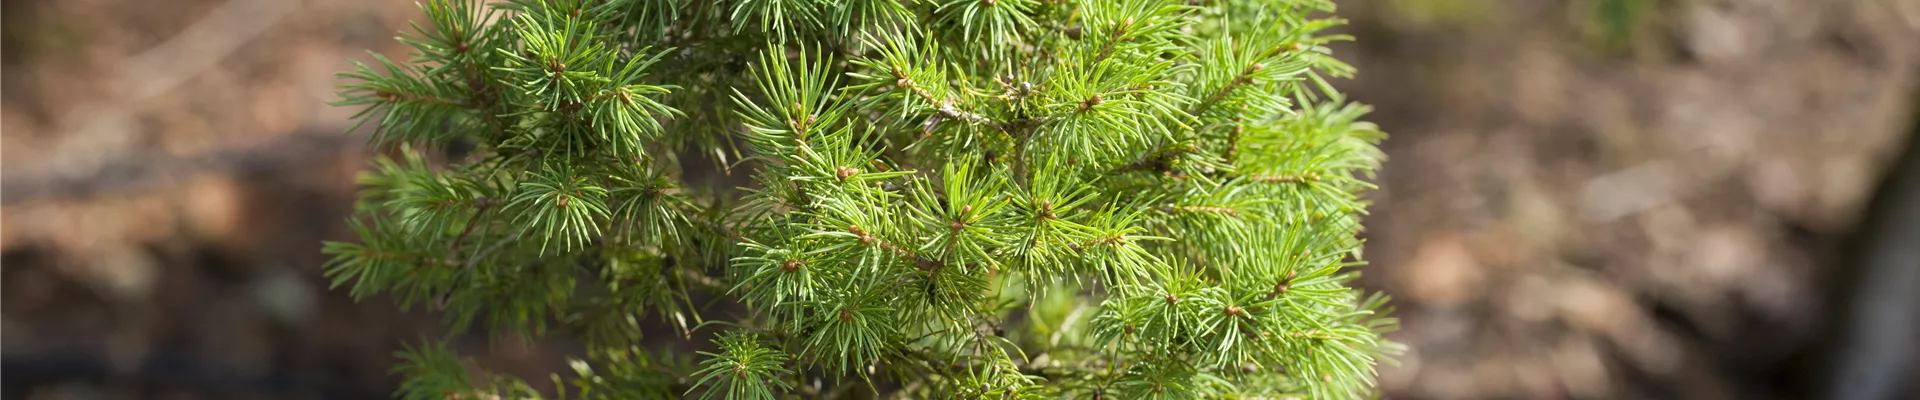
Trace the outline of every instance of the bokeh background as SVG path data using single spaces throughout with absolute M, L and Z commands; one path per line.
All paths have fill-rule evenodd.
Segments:
M 1887 178 L 1904 169 L 1920 171 L 1920 151 L 1908 150 L 1920 121 L 1920 0 L 1342 0 L 1340 12 L 1359 41 L 1336 48 L 1362 75 L 1339 83 L 1355 100 L 1377 106 L 1371 118 L 1392 135 L 1365 234 L 1369 242 L 1365 287 L 1394 293 L 1409 352 L 1381 371 L 1384 397 L 1414 399 L 1724 399 L 1913 397 L 1920 389 L 1914 320 L 1920 317 L 1920 257 L 1869 268 L 1878 253 L 1920 247 L 1920 237 L 1886 233 L 1920 231 L 1920 223 L 1893 223 L 1920 210 L 1920 196 L 1899 197 Z M 330 107 L 337 73 L 372 52 L 404 56 L 392 36 L 418 14 L 411 2 L 382 0 L 9 0 L 0 4 L 0 319 L 6 399 L 239 398 L 380 398 L 395 388 L 392 351 L 436 330 L 436 315 L 396 310 L 385 298 L 355 304 L 320 278 L 319 241 L 344 238 L 356 172 L 369 161 L 363 136 L 346 133 L 353 110 Z M 461 343 L 491 368 L 537 381 L 564 368 L 565 342 L 487 344 Z

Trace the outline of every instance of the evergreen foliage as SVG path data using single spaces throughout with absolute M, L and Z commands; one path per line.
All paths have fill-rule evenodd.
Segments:
M 401 35 L 413 59 L 356 66 L 338 104 L 359 107 L 374 144 L 394 154 L 361 176 L 365 188 L 352 223 L 360 241 L 325 243 L 328 275 L 358 298 L 386 293 L 403 305 L 440 309 L 456 334 L 477 327 L 496 337 L 568 336 L 587 344 L 589 352 L 544 395 L 516 378 L 470 371 L 469 363 L 434 343 L 402 352 L 403 398 L 1289 398 L 1353 398 L 1370 394 L 1376 362 L 1397 349 L 1379 336 L 1393 326 L 1380 296 L 1364 296 L 1348 286 L 1362 262 L 1358 220 L 1382 135 L 1324 81 L 1354 72 L 1329 54 L 1332 3 L 1322 0 L 509 0 L 426 0 L 427 23 Z M 668 341 L 710 352 L 640 347 Z

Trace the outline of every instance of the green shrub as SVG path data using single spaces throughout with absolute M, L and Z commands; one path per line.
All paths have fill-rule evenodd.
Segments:
M 1323 78 L 1353 73 L 1328 52 L 1331 4 L 1321 0 L 516 0 L 490 4 L 461 0 L 425 1 L 427 22 L 402 35 L 414 58 L 360 66 L 349 74 L 340 105 L 362 107 L 375 144 L 395 155 L 361 176 L 365 189 L 352 223 L 361 241 L 327 243 L 328 275 L 358 298 L 385 292 L 403 305 L 442 309 L 454 334 L 474 328 L 519 339 L 563 334 L 588 346 L 570 378 L 554 377 L 561 398 L 1349 398 L 1370 394 L 1376 361 L 1396 348 L 1378 336 L 1394 324 L 1380 309 L 1385 300 L 1348 287 L 1360 262 L 1359 217 L 1383 134 L 1359 119 L 1366 108 L 1343 102 Z M 542 394 L 513 377 L 474 373 L 444 346 L 431 344 L 403 352 L 401 398 L 539 398 Z M 709 351 L 642 348 L 666 339 Z

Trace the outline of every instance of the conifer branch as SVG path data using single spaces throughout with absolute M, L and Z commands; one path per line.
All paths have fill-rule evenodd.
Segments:
M 902 76 L 896 72 L 896 86 L 902 90 L 909 91 L 922 101 L 935 105 L 934 109 L 941 117 L 963 121 L 971 124 L 988 126 L 1002 132 L 1011 132 L 1005 125 L 994 121 L 986 116 L 964 110 L 954 106 L 952 101 L 935 97 L 932 93 L 920 86 L 909 77 Z M 937 125 L 938 119 L 929 122 L 929 126 Z M 923 129 L 928 132 L 933 129 Z
M 1265 183 L 1290 183 L 1303 184 L 1319 182 L 1321 179 L 1319 174 L 1314 172 L 1309 172 L 1301 174 L 1277 175 L 1254 175 L 1246 177 L 1251 181 Z
M 1253 83 L 1253 75 L 1264 68 L 1264 64 L 1256 62 L 1251 64 L 1227 83 L 1200 102 L 1196 109 L 1188 113 L 1197 116 L 1202 114 L 1225 98 L 1230 93 L 1235 89 L 1241 86 Z
M 480 251 L 465 264 L 464 268 L 469 270 L 473 269 L 480 263 L 494 253 L 504 247 L 520 239 L 522 232 L 516 232 L 505 237 Z
M 464 99 L 457 99 L 426 94 L 421 94 L 407 93 L 389 90 L 374 90 L 373 95 L 388 103 L 419 103 L 450 106 L 464 108 L 474 108 L 470 102 Z
M 1128 19 L 1114 27 L 1109 32 L 1108 38 L 1104 41 L 1092 60 L 1091 64 L 1098 64 L 1103 62 L 1113 55 L 1117 43 L 1121 41 L 1135 22 L 1132 18 Z
M 483 197 L 473 199 L 473 206 L 476 210 L 464 225 L 466 225 L 462 230 L 454 239 L 452 243 L 450 253 L 455 255 L 459 254 L 461 245 L 468 236 L 474 229 L 480 225 L 481 218 L 489 211 L 492 205 L 490 201 Z
M 1234 209 L 1225 207 L 1199 206 L 1164 206 L 1160 209 L 1168 214 L 1183 213 L 1216 214 L 1237 217 L 1241 216 L 1240 212 Z

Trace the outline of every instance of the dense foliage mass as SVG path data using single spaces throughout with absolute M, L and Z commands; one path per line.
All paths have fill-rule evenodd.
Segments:
M 363 175 L 364 192 L 352 222 L 360 241 L 326 243 L 329 276 L 357 297 L 386 293 L 402 304 L 442 310 L 456 333 L 477 327 L 499 338 L 567 335 L 590 350 L 545 393 L 513 377 L 469 372 L 470 364 L 434 343 L 402 352 L 403 398 L 1127 398 L 1350 398 L 1370 393 L 1377 360 L 1395 348 L 1378 336 L 1393 323 L 1381 314 L 1382 299 L 1347 287 L 1361 258 L 1358 219 L 1383 134 L 1359 119 L 1366 108 L 1344 103 L 1322 78 L 1353 72 L 1331 56 L 1327 0 L 511 0 L 427 0 L 427 21 L 399 38 L 415 50 L 411 61 L 378 60 L 346 74 L 342 105 L 362 107 L 376 144 L 394 154 Z

